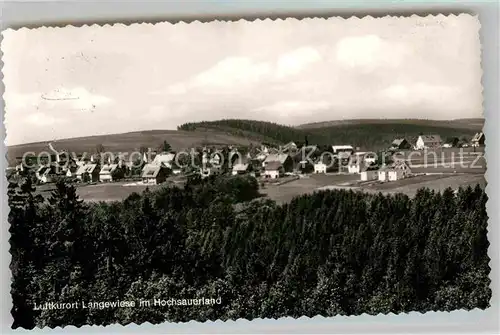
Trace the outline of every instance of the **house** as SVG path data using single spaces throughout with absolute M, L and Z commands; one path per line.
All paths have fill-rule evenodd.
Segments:
M 264 176 L 265 178 L 276 179 L 284 175 L 285 171 L 283 166 L 281 162 L 279 161 L 272 161 L 265 165 Z
M 280 154 L 269 154 L 265 159 L 262 164 L 265 169 L 268 164 L 275 162 L 279 162 L 283 168 L 284 172 L 292 172 L 293 168 L 293 159 L 288 154 L 284 154 L 282 153 Z
M 154 164 L 146 164 L 143 168 L 141 176 L 143 184 L 156 185 L 160 184 L 166 180 L 168 176 L 168 169 L 164 166 L 160 164 Z
M 316 162 L 314 165 L 314 172 L 315 174 L 322 173 L 326 173 L 327 171 L 327 165 L 325 163 L 321 162 Z
M 412 145 L 404 138 L 395 138 L 391 145 L 391 149 L 402 150 L 406 150 L 411 149 Z
M 76 177 L 79 181 L 88 182 L 97 182 L 99 179 L 99 169 L 97 164 L 89 163 L 86 164 L 78 167 L 78 168 L 76 172 Z
M 367 181 L 376 180 L 378 177 L 378 170 L 374 169 L 369 169 L 367 166 L 360 174 L 360 180 L 363 181 Z
M 40 166 L 36 172 L 35 171 L 35 175 L 38 181 L 42 183 L 48 183 L 53 181 L 54 177 L 56 177 L 56 166 L 51 164 L 50 165 L 46 165 Z
M 292 152 L 297 150 L 298 149 L 298 145 L 294 142 L 290 142 L 286 144 L 281 148 L 283 152 L 288 152 L 292 151 Z
M 213 175 L 217 175 L 221 173 L 221 171 L 220 167 L 212 166 L 213 167 L 208 167 L 200 168 L 200 174 L 202 178 L 206 178 Z
M 357 173 L 358 174 L 362 172 L 367 167 L 371 165 L 376 163 L 376 156 L 374 153 L 368 152 L 356 152 L 351 158 L 347 167 L 349 173 L 353 174 Z
M 79 166 L 75 164 L 75 165 L 68 166 L 65 170 L 65 173 L 64 173 L 66 177 L 75 177 L 76 175 L 77 169 L 78 171 Z
M 401 161 L 392 165 L 381 168 L 378 172 L 378 179 L 381 181 L 394 181 L 402 179 L 407 177 L 411 174 L 411 170 L 405 162 Z
M 103 165 L 99 173 L 99 181 L 104 182 L 109 182 L 113 181 L 112 173 L 117 169 L 118 165 L 116 164 L 106 164 L 104 165 Z
M 340 153 L 348 153 L 349 155 L 349 156 L 354 152 L 354 148 L 350 145 L 332 145 L 332 150 L 334 155 L 338 155 Z
M 232 175 L 238 175 L 245 174 L 249 172 L 251 172 L 251 165 L 247 163 L 238 163 L 234 165 L 232 169 Z
M 429 148 L 437 148 L 441 146 L 442 145 L 442 141 L 439 135 L 420 135 L 418 138 L 415 146 L 417 150 L 421 150 Z
M 473 147 L 477 147 L 484 146 L 485 140 L 485 136 L 483 132 L 480 132 L 475 134 L 471 141 L 471 146 Z
M 158 165 L 162 165 L 162 164 L 166 167 L 171 168 L 173 162 L 175 158 L 175 153 L 164 152 L 157 154 L 154 158 L 151 164 Z

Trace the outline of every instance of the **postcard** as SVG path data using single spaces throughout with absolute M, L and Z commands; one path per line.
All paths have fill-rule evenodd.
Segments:
M 12 328 L 21 328 L 200 321 L 372 314 L 488 309 L 491 297 L 487 231 L 485 138 L 481 76 L 480 22 L 477 16 L 463 15 L 305 19 L 117 25 L 7 30 L 2 33 L 6 142 L 11 265 Z

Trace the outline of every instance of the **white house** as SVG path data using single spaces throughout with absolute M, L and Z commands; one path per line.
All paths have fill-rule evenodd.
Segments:
M 356 159 L 359 159 L 365 162 L 368 165 L 377 163 L 376 162 L 376 154 L 373 152 L 357 152 L 353 154 L 355 155 Z
M 35 173 L 36 178 L 42 183 L 47 183 L 52 181 L 56 173 L 56 169 L 54 165 L 44 165 L 39 167 L 37 171 Z
M 410 169 L 406 163 L 402 161 L 400 161 L 391 166 L 387 167 L 385 167 L 379 170 L 378 179 L 381 181 L 394 181 L 402 179 L 407 177 L 411 174 L 411 170 Z
M 476 147 L 483 146 L 485 142 L 485 136 L 483 132 L 480 132 L 475 134 L 471 141 L 471 145 L 472 147 Z
M 361 171 L 360 176 L 360 180 L 362 181 L 366 181 L 375 180 L 378 178 L 378 174 L 379 175 L 377 170 L 364 170 L 366 171 Z
M 332 145 L 332 149 L 334 154 L 336 154 L 340 152 L 354 152 L 354 148 L 350 145 Z
M 270 163 L 279 162 L 285 173 L 286 172 L 291 172 L 293 169 L 293 161 L 290 155 L 281 153 L 283 154 L 269 154 L 263 162 L 262 164 L 264 168 Z
M 237 163 L 239 164 L 235 164 L 232 169 L 232 175 L 240 175 L 249 172 L 250 166 L 250 164 L 246 163 Z
M 79 166 L 76 172 L 76 178 L 81 181 L 84 181 L 84 175 L 88 173 L 89 181 L 90 182 L 95 182 L 98 180 L 99 176 L 99 171 L 97 167 L 97 164 L 90 163 L 83 165 Z
M 439 135 L 420 135 L 418 138 L 415 146 L 417 150 L 421 150 L 429 148 L 436 148 L 441 147 L 442 143 L 442 141 Z
M 272 161 L 267 164 L 265 168 L 264 175 L 265 178 L 276 179 L 283 175 L 284 173 L 283 165 L 278 161 Z
M 99 173 L 99 181 L 104 182 L 109 182 L 113 181 L 112 174 L 117 168 L 119 166 L 116 164 L 106 164 L 102 166 L 102 168 Z
M 200 174 L 203 179 L 212 175 L 217 175 L 221 173 L 221 169 L 217 167 L 203 167 L 205 168 L 200 168 Z
M 325 163 L 321 162 L 318 162 L 314 164 L 314 173 L 326 173 L 327 171 L 327 165 Z
M 165 181 L 167 177 L 167 168 L 160 164 L 161 165 L 151 164 L 146 164 L 143 169 L 141 174 L 142 182 L 143 184 L 156 185 L 161 183 Z

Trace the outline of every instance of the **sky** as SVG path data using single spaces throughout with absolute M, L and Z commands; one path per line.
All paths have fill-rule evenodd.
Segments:
M 4 67 L 6 144 L 10 145 L 75 137 L 155 129 L 174 129 L 182 123 L 229 118 L 240 118 L 270 121 L 288 125 L 344 119 L 369 118 L 404 118 L 447 119 L 483 117 L 479 31 L 480 25 L 477 17 L 468 15 L 452 16 L 439 15 L 426 17 L 343 18 L 265 21 L 208 22 L 117 25 L 9 30 L 3 32 L 2 46 Z

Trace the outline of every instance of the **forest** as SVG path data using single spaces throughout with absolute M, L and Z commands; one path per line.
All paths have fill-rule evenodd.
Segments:
M 258 183 L 250 176 L 233 176 L 221 178 L 190 178 L 183 188 L 169 187 L 133 194 L 121 202 L 86 203 L 79 199 L 74 185 L 61 179 L 46 201 L 37 195 L 29 177 L 9 183 L 12 289 L 14 328 L 121 324 L 149 322 L 153 323 L 215 320 L 315 316 L 350 315 L 481 308 L 487 308 L 490 300 L 486 204 L 488 195 L 480 187 L 438 192 L 422 189 L 412 198 L 402 195 L 367 194 L 348 190 L 331 190 L 300 196 L 285 204 L 279 205 L 260 196 Z M 50 302 L 80 302 L 133 301 L 171 298 L 216 298 L 222 303 L 213 305 L 128 307 L 99 309 L 35 309 L 34 306 Z
M 191 131 L 207 129 L 222 131 L 235 136 L 242 136 L 265 142 L 283 144 L 290 142 L 304 142 L 307 137 L 309 144 L 323 145 L 342 144 L 349 144 L 364 150 L 378 150 L 388 148 L 395 138 L 404 137 L 414 144 L 420 134 L 439 134 L 444 139 L 454 137 L 462 139 L 466 142 L 470 141 L 477 129 L 456 128 L 440 125 L 434 126 L 415 121 L 414 125 L 408 121 L 397 123 L 389 119 L 387 123 L 383 123 L 379 120 L 375 123 L 343 124 L 312 128 L 297 128 L 263 121 L 232 119 L 223 119 L 225 120 L 188 123 L 179 126 L 177 130 Z

